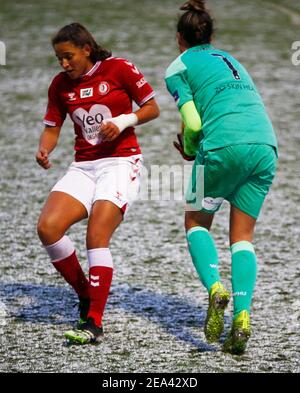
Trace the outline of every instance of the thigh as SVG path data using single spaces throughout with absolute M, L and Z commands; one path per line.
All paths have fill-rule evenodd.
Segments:
M 87 211 L 83 204 L 71 196 L 63 192 L 54 191 L 50 193 L 44 206 L 41 213 L 38 224 L 38 233 L 44 245 L 52 244 L 59 240 L 71 225 L 87 217 Z
M 123 220 L 123 214 L 120 208 L 116 205 L 110 201 L 104 200 L 97 200 L 93 205 L 89 218 L 88 222 L 87 235 L 87 248 L 89 249 L 100 248 L 104 247 L 105 248 L 109 247 L 109 243 L 112 235 L 117 228 Z

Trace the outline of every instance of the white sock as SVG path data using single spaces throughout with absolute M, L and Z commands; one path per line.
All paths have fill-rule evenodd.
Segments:
M 93 249 L 87 250 L 89 266 L 89 268 L 97 266 L 101 266 L 113 268 L 113 262 L 111 253 L 109 248 L 95 248 L 97 249 Z
M 69 237 L 65 235 L 59 240 L 53 244 L 52 245 L 44 246 L 50 258 L 52 263 L 66 258 L 70 256 L 75 250 L 74 246 L 72 242 Z

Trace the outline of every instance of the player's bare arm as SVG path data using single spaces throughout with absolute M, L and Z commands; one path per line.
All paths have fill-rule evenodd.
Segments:
M 54 127 L 46 126 L 43 131 L 40 138 L 38 150 L 36 154 L 36 160 L 39 165 L 45 169 L 49 169 L 52 165 L 49 160 L 49 155 L 54 149 L 56 147 L 60 132 L 61 128 L 62 127 Z

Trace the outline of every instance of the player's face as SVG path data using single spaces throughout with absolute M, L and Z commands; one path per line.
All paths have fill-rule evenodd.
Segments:
M 87 44 L 83 48 L 75 46 L 72 42 L 68 41 L 60 43 L 54 45 L 54 50 L 59 62 L 62 67 L 66 72 L 71 79 L 76 79 L 87 72 L 94 66 L 89 57 L 90 55 L 90 48 Z

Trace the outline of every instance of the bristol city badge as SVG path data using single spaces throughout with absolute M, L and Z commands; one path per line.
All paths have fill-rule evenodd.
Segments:
M 104 81 L 100 83 L 99 86 L 99 92 L 101 95 L 105 95 L 109 92 L 110 88 L 108 83 Z

